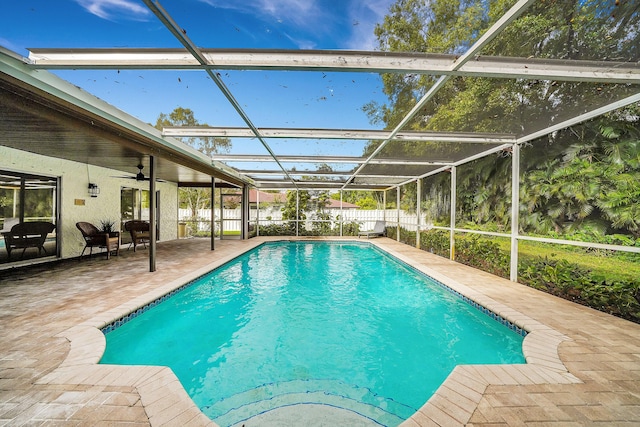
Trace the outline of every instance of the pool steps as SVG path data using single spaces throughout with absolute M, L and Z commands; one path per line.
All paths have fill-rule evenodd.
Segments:
M 415 413 L 417 409 L 377 395 L 365 388 L 348 385 L 339 381 L 323 380 L 295 380 L 281 383 L 266 384 L 237 394 L 203 407 L 203 412 L 221 426 L 241 425 L 244 421 L 270 411 L 289 406 L 304 404 L 324 405 L 342 409 L 352 412 L 383 426 L 396 426 Z M 326 389 L 339 390 L 339 394 L 325 392 Z M 217 414 L 223 413 L 217 416 L 212 415 L 213 411 Z

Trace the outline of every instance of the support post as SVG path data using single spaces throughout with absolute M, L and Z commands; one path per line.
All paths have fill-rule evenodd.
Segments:
M 387 217 L 386 219 L 386 214 L 387 196 L 387 190 L 384 190 L 383 193 L 383 219 L 385 222 L 386 224 Z
M 340 237 L 344 236 L 343 235 L 343 220 L 344 222 L 343 213 L 343 192 L 344 191 L 340 190 Z
M 520 147 L 518 144 L 514 144 L 512 148 L 512 180 L 511 203 L 511 242 L 510 265 L 510 280 L 516 282 L 518 279 L 518 246 L 519 224 L 519 198 L 520 176 Z
M 211 189 L 210 208 L 210 212 L 211 234 L 211 251 L 215 250 L 215 214 L 214 210 L 215 206 L 215 178 L 213 175 L 211 178 Z
M 451 166 L 451 201 L 450 224 L 450 259 L 455 261 L 455 227 L 456 205 L 457 192 L 456 187 L 457 185 L 456 180 L 456 166 Z
M 150 194 L 150 205 L 149 248 L 149 268 L 150 272 L 156 272 L 156 241 L 157 237 L 156 205 L 157 200 L 156 191 L 156 170 L 155 159 L 154 155 L 149 157 L 150 165 L 149 190 Z
M 222 190 L 221 188 L 220 197 L 220 240 L 223 240 L 224 232 L 224 195 Z
M 260 236 L 259 230 L 260 204 L 260 198 L 259 196 L 260 192 L 256 187 L 256 236 Z
M 241 239 L 246 241 L 249 237 L 249 186 L 246 184 L 244 184 L 242 189 L 241 206 Z
M 300 217 L 299 206 L 299 190 L 296 189 L 296 214 L 295 218 L 296 232 L 296 237 L 299 236 L 299 221 Z
M 401 191 L 400 187 L 396 187 L 397 197 L 397 233 L 396 237 L 398 242 L 400 241 L 400 207 L 401 195 Z
M 20 179 L 20 190 L 17 197 L 14 189 L 14 207 L 13 211 L 15 216 L 16 210 L 19 215 L 19 222 L 24 224 L 24 218 L 26 194 L 26 186 L 25 179 Z M 19 201 L 20 210 L 16 205 L 16 200 L 20 200 Z
M 422 179 L 417 179 L 416 184 L 416 199 L 417 203 L 416 210 L 417 221 L 416 232 L 416 248 L 420 249 L 420 238 L 421 216 L 421 203 L 422 183 Z

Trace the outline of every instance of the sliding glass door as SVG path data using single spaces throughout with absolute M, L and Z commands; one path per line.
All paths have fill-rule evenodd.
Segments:
M 0 170 L 0 231 L 2 235 L 0 242 L 0 263 L 5 263 L 50 256 L 57 256 L 59 252 L 56 228 L 58 212 L 58 192 L 59 182 L 58 178 Z

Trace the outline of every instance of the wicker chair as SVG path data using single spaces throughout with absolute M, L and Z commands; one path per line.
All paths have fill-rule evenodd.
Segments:
M 92 224 L 87 222 L 77 222 L 76 226 L 82 234 L 85 241 L 85 246 L 80 257 L 82 258 L 86 249 L 89 247 L 91 256 L 93 247 L 106 248 L 107 259 L 109 259 L 112 251 L 115 251 L 116 255 L 119 255 L 120 237 L 120 232 L 114 232 L 109 233 L 105 232 L 102 232 Z
M 146 249 L 146 245 L 150 240 L 150 225 L 147 221 L 137 220 L 131 220 L 124 223 L 124 229 L 130 233 L 131 237 L 131 243 L 128 249 L 130 249 L 132 243 L 135 253 L 138 244 L 143 244 Z

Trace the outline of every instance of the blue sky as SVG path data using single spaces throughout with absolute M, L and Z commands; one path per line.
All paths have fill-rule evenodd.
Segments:
M 377 43 L 372 32 L 376 23 L 381 22 L 393 0 L 165 0 L 160 2 L 197 46 L 212 48 L 345 49 L 356 50 L 375 50 Z M 0 19 L 0 45 L 26 56 L 28 47 L 182 47 L 140 0 L 22 0 L 5 4 Z M 360 108 L 369 101 L 385 102 L 379 76 L 374 74 L 296 72 L 269 72 L 222 72 L 223 80 L 258 127 L 309 127 L 374 128 Z M 193 109 L 197 119 L 215 126 L 244 126 L 243 122 L 204 73 L 190 71 L 101 70 L 97 71 L 60 71 L 55 73 L 121 109 L 147 122 L 154 123 L 159 113 L 168 113 L 178 106 Z

